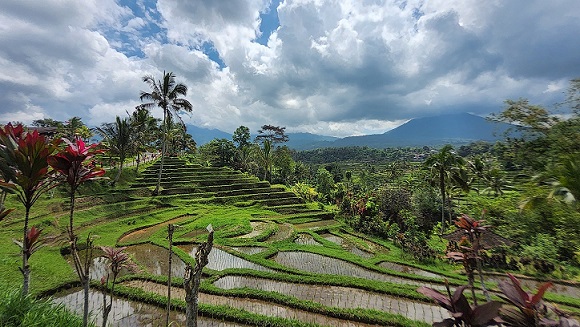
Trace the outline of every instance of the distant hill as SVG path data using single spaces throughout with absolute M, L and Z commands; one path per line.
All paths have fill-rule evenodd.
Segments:
M 478 116 L 466 113 L 451 114 L 420 118 L 413 119 L 398 127 L 382 134 L 347 137 L 336 141 L 331 144 L 335 147 L 356 146 L 366 146 L 376 148 L 396 147 L 419 146 L 435 146 L 447 144 L 465 144 L 476 141 L 483 141 L 494 142 L 503 138 L 506 130 L 513 126 L 508 124 L 492 122 Z
M 304 150 L 330 146 L 330 144 L 339 138 L 329 136 L 325 136 L 308 133 L 288 133 L 289 140 L 285 145 L 293 149 L 300 150 Z M 186 125 L 188 133 L 192 135 L 198 146 L 206 144 L 212 140 L 226 138 L 224 139 L 232 140 L 232 134 L 227 133 L 217 129 L 209 129 L 192 125 Z M 255 139 L 255 135 L 251 135 L 251 140 Z
M 492 122 L 478 116 L 466 113 L 417 118 L 413 119 L 394 129 L 381 134 L 377 134 L 339 138 L 308 133 L 288 133 L 289 140 L 285 145 L 296 150 L 310 150 L 319 148 L 338 147 L 363 146 L 374 148 L 428 146 L 440 146 L 445 144 L 462 145 L 477 141 L 484 141 L 493 142 L 503 139 L 505 131 L 514 125 Z M 205 144 L 216 138 L 233 139 L 231 134 L 215 129 L 208 129 L 187 124 L 187 130 L 199 146 Z M 256 135 L 251 135 L 253 140 Z
M 308 133 L 288 133 L 289 141 L 285 144 L 290 148 L 297 150 L 307 150 L 314 149 L 318 148 L 331 147 L 334 141 L 339 140 L 339 138 L 330 136 L 326 136 Z
M 186 124 L 187 131 L 192 137 L 195 141 L 198 146 L 209 143 L 212 139 L 220 139 L 224 138 L 230 140 L 232 139 L 232 135 L 217 129 L 210 129 L 199 127 L 192 125 Z

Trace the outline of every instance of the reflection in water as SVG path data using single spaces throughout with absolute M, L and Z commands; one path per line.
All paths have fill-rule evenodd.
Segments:
M 260 271 L 275 272 L 275 271 L 271 269 L 254 263 L 239 257 L 233 255 L 218 248 L 214 247 L 210 253 L 208 259 L 209 263 L 206 267 L 210 269 L 219 271 L 230 268 L 242 268 L 258 270 Z M 194 257 L 197 250 L 197 246 L 193 245 L 180 245 L 178 246 L 193 257 Z
M 252 228 L 252 230 L 250 233 L 239 236 L 237 237 L 240 238 L 252 238 L 258 236 L 266 230 L 269 224 L 269 223 L 258 221 L 251 221 L 250 224 Z
M 289 307 L 282 305 L 261 300 L 246 298 L 231 297 L 199 293 L 199 302 L 215 305 L 224 305 L 258 314 L 288 319 L 293 319 L 308 323 L 314 323 L 325 326 L 338 326 L 342 327 L 361 326 L 371 326 L 371 325 L 344 320 Z M 165 285 L 147 281 L 130 281 L 122 284 L 130 287 L 136 287 L 161 295 L 165 295 L 167 291 Z M 183 289 L 174 287 L 171 292 L 177 297 L 184 297 L 185 293 Z
M 251 254 L 249 255 L 256 254 L 262 252 L 267 249 L 265 247 L 249 246 L 244 246 L 242 247 L 232 247 L 233 250 L 246 254 Z
M 360 249 L 350 242 L 348 242 L 344 239 L 341 237 L 331 234 L 323 234 L 322 237 L 334 243 L 339 245 L 348 251 L 356 255 L 360 256 L 364 258 L 369 258 L 373 256 L 373 254 L 369 252 Z
M 443 278 L 442 276 L 437 274 L 433 273 L 427 271 L 412 267 L 391 262 L 386 261 L 380 263 L 379 266 L 385 268 L 396 271 L 404 273 L 417 275 L 426 277 L 439 278 Z
M 429 323 L 442 320 L 448 316 L 447 311 L 445 309 L 438 306 L 415 302 L 401 298 L 397 298 L 383 294 L 353 288 L 336 286 L 299 284 L 242 276 L 225 276 L 214 282 L 215 286 L 225 289 L 242 288 L 250 288 L 279 293 L 292 296 L 300 299 L 317 302 L 327 306 L 343 308 L 359 308 L 372 309 L 389 312 L 402 315 L 410 319 L 425 321 Z
M 437 289 L 445 289 L 442 285 L 431 284 L 426 282 L 413 280 L 381 273 L 364 268 L 349 262 L 312 253 L 304 252 L 279 252 L 273 259 L 278 263 L 290 267 L 314 273 L 327 274 L 342 275 L 395 283 L 400 284 L 406 284 L 431 287 Z
M 333 220 L 319 220 L 321 221 L 317 221 L 299 224 L 295 224 L 294 227 L 297 229 L 307 229 L 314 230 L 323 227 L 331 226 L 339 224 L 337 221 Z
M 294 230 L 292 226 L 293 225 L 291 225 L 287 223 L 282 223 L 284 224 L 277 224 L 277 228 L 278 228 L 275 234 L 269 237 L 266 241 L 266 242 L 270 242 L 270 243 L 284 240 L 289 238 L 292 234 Z
M 165 326 L 166 311 L 160 307 L 124 299 L 114 298 L 112 308 L 108 318 L 109 326 L 130 327 L 140 327 Z M 72 293 L 55 298 L 53 302 L 61 304 L 77 314 L 82 315 L 84 299 L 84 294 L 82 290 L 77 290 Z M 91 314 L 91 318 L 98 326 L 102 325 L 102 293 L 91 290 L 89 294 L 89 311 Z M 212 327 L 232 327 L 241 325 L 203 317 L 198 317 L 199 326 Z M 170 314 L 170 321 L 175 326 L 181 326 L 185 325 L 185 314 L 173 311 Z
M 310 245 L 321 246 L 322 244 L 315 240 L 312 236 L 308 234 L 300 233 L 294 241 L 294 243 L 302 245 Z
M 140 244 L 127 247 L 126 252 L 132 257 L 134 261 L 149 273 L 159 275 L 168 275 L 168 250 L 162 247 L 150 244 Z M 173 253 L 172 262 L 172 276 L 184 276 L 185 270 L 185 263 L 177 256 Z

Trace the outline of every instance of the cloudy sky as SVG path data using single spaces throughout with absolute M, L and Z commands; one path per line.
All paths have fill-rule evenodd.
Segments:
M 481 115 L 499 111 L 505 99 L 529 98 L 531 102 L 549 106 L 562 100 L 569 80 L 580 76 L 580 0 L 568 0 L 267 0 L 1 0 L 0 5 L 0 123 L 48 118 L 63 120 L 79 115 L 89 127 L 112 121 L 116 115 L 122 116 L 139 104 L 139 92 L 148 88 L 140 79 L 148 73 L 160 79 L 163 71 L 171 71 L 189 87 L 188 98 L 194 106 L 193 113 L 182 116 L 187 123 L 231 132 L 242 124 L 254 131 L 263 124 L 286 126 L 288 131 L 340 136 L 381 133 L 411 118 L 453 112 L 470 112 Z

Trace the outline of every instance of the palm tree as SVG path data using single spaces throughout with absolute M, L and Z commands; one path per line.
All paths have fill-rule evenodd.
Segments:
M 143 81 L 150 86 L 152 92 L 141 92 L 140 97 L 141 101 L 146 100 L 152 101 L 141 105 L 142 108 L 150 108 L 156 106 L 160 107 L 163 111 L 162 134 L 162 143 L 161 160 L 158 175 L 158 181 L 154 193 L 156 196 L 159 192 L 166 147 L 168 124 L 168 120 L 174 115 L 180 119 L 178 113 L 182 110 L 188 112 L 192 112 L 192 104 L 187 100 L 179 96 L 187 96 L 187 86 L 181 83 L 175 83 L 175 75 L 171 72 L 167 73 L 163 72 L 163 80 L 156 81 L 153 76 L 149 75 L 143 77 Z
M 522 204 L 522 208 L 532 207 L 538 203 L 548 199 L 552 199 L 563 202 L 572 206 L 576 206 L 580 196 L 580 153 L 575 153 L 561 157 L 556 163 L 549 166 L 546 171 L 532 178 L 540 185 L 548 186 L 551 189 L 546 197 L 535 197 L 528 199 Z
M 133 149 L 134 141 L 132 131 L 128 118 L 121 119 L 117 115 L 115 123 L 106 123 L 97 128 L 97 132 L 103 136 L 104 140 L 111 152 L 118 156 L 120 162 L 119 169 L 115 178 L 111 184 L 114 185 L 118 182 L 123 169 L 124 161 Z
M 268 180 L 271 181 L 271 175 L 273 160 L 273 156 L 272 141 L 268 139 L 264 139 L 262 147 L 256 147 L 256 153 L 258 161 L 264 170 L 264 180 Z
M 468 189 L 467 181 L 462 178 L 463 172 L 463 167 L 465 163 L 464 159 L 460 156 L 456 155 L 451 145 L 445 145 L 439 152 L 429 157 L 425 162 L 425 166 L 429 167 L 431 171 L 431 176 L 435 179 L 440 191 L 442 200 L 441 203 L 441 215 L 442 233 L 444 232 L 445 216 L 445 207 L 447 191 L 446 190 L 446 185 L 455 182 L 463 189 Z
M 158 120 L 152 117 L 148 109 L 137 107 L 135 111 L 131 114 L 129 119 L 134 139 L 137 159 L 136 171 L 138 172 L 141 159 L 141 153 L 148 150 L 148 145 L 153 142 L 155 133 L 158 128 L 157 123 Z
M 498 167 L 493 167 L 484 173 L 484 179 L 486 183 L 487 187 L 484 191 L 493 192 L 495 197 L 500 196 L 504 194 L 504 190 L 512 189 L 507 178 L 506 177 L 506 173 Z

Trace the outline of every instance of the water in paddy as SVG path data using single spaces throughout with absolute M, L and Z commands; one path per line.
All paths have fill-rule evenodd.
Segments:
M 437 274 L 416 268 L 412 267 L 391 262 L 384 261 L 386 262 L 380 262 L 379 266 L 385 268 L 396 271 L 404 273 L 417 275 L 426 277 L 439 278 L 443 278 L 442 276 Z
M 279 224 L 277 225 L 278 229 L 275 234 L 268 238 L 267 241 L 268 242 L 272 243 L 273 242 L 284 240 L 290 238 L 294 230 L 294 229 L 291 224 L 285 223 L 283 224 Z
M 262 252 L 268 248 L 263 247 L 251 246 L 244 246 L 242 247 L 232 247 L 233 250 L 246 254 L 251 254 L 249 255 L 256 254 Z
M 580 286 L 576 286 L 553 282 L 553 285 L 546 291 L 553 293 L 568 296 L 575 298 L 580 298 Z M 524 290 L 534 293 L 537 291 L 539 287 L 545 283 L 545 281 L 539 281 L 527 278 L 518 278 Z M 484 275 L 484 281 L 487 282 L 498 283 L 503 280 L 509 280 L 508 276 Z
M 163 326 L 165 323 L 165 317 L 166 313 L 165 309 L 152 305 L 119 298 L 114 298 L 112 308 L 108 318 L 109 325 L 116 327 L 136 327 Z M 84 293 L 82 290 L 74 289 L 64 294 L 58 295 L 54 298 L 54 302 L 61 304 L 77 314 L 82 315 L 84 299 Z M 102 293 L 91 290 L 89 294 L 89 310 L 92 314 L 92 318 L 98 327 L 102 324 Z M 222 321 L 204 317 L 198 317 L 198 326 L 211 327 L 226 327 L 243 326 L 238 324 Z M 185 314 L 173 310 L 170 314 L 170 321 L 177 323 L 176 327 L 185 325 Z
M 322 244 L 317 241 L 310 235 L 301 233 L 302 234 L 298 234 L 297 238 L 294 241 L 294 243 L 302 245 L 310 245 L 321 246 Z
M 270 224 L 265 222 L 257 221 L 251 221 L 250 224 L 252 228 L 252 232 L 237 237 L 240 238 L 252 238 L 258 236 L 264 232 Z
M 312 253 L 304 252 L 288 251 L 290 252 L 280 252 L 273 258 L 279 264 L 297 269 L 307 271 L 312 273 L 325 274 L 342 275 L 361 278 L 400 284 L 407 284 L 421 286 L 426 286 L 438 289 L 445 289 L 442 285 L 431 284 L 427 282 L 413 280 L 381 273 L 367 269 L 349 262 Z
M 151 236 L 162 229 L 166 229 L 164 230 L 167 231 L 167 225 L 171 224 L 180 223 L 193 218 L 193 215 L 186 215 L 177 217 L 155 225 L 139 229 L 132 232 L 124 236 L 119 239 L 119 243 L 128 243 L 137 242 L 141 241 L 148 240 L 150 236 Z
M 279 293 L 295 297 L 299 299 L 317 302 L 326 306 L 345 308 L 358 308 L 373 309 L 402 315 L 410 319 L 425 321 L 429 323 L 442 320 L 448 317 L 447 311 L 439 306 L 416 302 L 402 298 L 398 298 L 384 294 L 347 287 L 324 285 L 314 285 L 291 283 L 259 278 L 240 276 L 225 276 L 214 282 L 215 286 L 225 289 L 244 288 L 250 288 Z
M 313 230 L 324 227 L 336 225 L 338 224 L 338 222 L 334 220 L 319 220 L 321 221 L 317 221 L 299 224 L 295 224 L 294 227 L 297 229 L 308 229 Z
M 334 318 L 323 315 L 310 312 L 266 301 L 247 298 L 232 297 L 199 293 L 199 302 L 214 305 L 224 305 L 258 314 L 275 317 L 298 320 L 307 323 L 314 323 L 325 326 L 349 327 L 354 326 L 377 326 Z M 147 281 L 130 281 L 122 284 L 126 286 L 139 288 L 143 290 L 161 295 L 165 295 L 167 291 L 166 285 Z M 185 298 L 185 291 L 181 288 L 173 287 L 171 293 L 177 298 Z
M 270 272 L 276 272 L 271 269 L 257 264 L 242 258 L 236 256 L 215 247 L 213 247 L 209 255 L 208 259 L 209 263 L 206 267 L 210 269 L 219 271 L 230 268 L 243 268 L 256 270 Z M 180 248 L 194 257 L 197 250 L 197 245 L 179 245 Z
M 322 237 L 334 243 L 339 245 L 345 249 L 346 250 L 356 255 L 360 256 L 364 258 L 369 258 L 373 256 L 373 254 L 369 252 L 360 249 L 350 242 L 346 241 L 344 238 L 331 234 L 323 234 Z
M 168 275 L 168 250 L 162 247 L 146 243 L 127 247 L 126 251 L 133 259 L 136 263 L 146 271 L 152 274 L 159 275 Z M 173 276 L 184 276 L 185 270 L 185 263 L 177 256 L 173 253 L 172 260 L 172 267 L 171 271 Z

